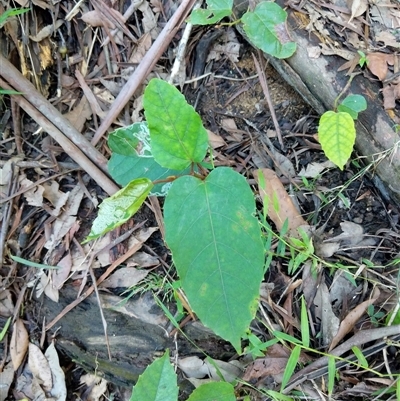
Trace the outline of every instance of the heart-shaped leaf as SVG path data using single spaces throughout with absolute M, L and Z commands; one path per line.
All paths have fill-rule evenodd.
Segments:
M 207 9 L 197 9 L 193 11 L 190 17 L 189 22 L 195 25 L 205 25 L 214 24 L 218 22 L 225 17 L 229 16 L 232 12 L 233 0 L 207 0 Z
M 255 205 L 253 194 L 244 177 L 229 168 L 221 167 L 212 171 L 204 181 L 192 176 L 184 176 L 174 181 L 165 201 L 164 214 L 166 241 L 172 252 L 174 262 L 180 276 L 182 285 L 191 306 L 202 322 L 216 333 L 233 344 L 236 349 L 240 351 L 240 341 L 256 312 L 260 284 L 263 276 L 264 256 L 264 248 L 261 238 L 261 231 L 257 219 L 253 216 Z
M 319 122 L 318 135 L 319 141 L 326 156 L 342 170 L 343 167 L 350 157 L 354 146 L 356 134 L 354 122 L 349 113 L 343 112 L 326 111 L 321 117 Z
M 351 115 L 351 116 L 355 121 L 358 117 L 358 113 L 367 109 L 367 103 L 364 97 L 360 95 L 349 95 L 344 99 L 338 107 L 338 111 L 342 112 L 346 112 Z
M 253 12 L 247 12 L 242 16 L 243 27 L 251 42 L 257 47 L 263 51 L 275 57 L 282 59 L 292 56 L 296 49 L 296 43 L 291 41 L 287 29 L 286 24 L 287 12 L 274 2 L 260 2 Z

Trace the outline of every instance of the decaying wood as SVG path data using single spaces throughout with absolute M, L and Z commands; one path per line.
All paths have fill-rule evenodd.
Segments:
M 368 105 L 367 110 L 359 114 L 356 126 L 357 131 L 356 144 L 356 151 L 370 162 L 376 162 L 373 171 L 376 185 L 386 200 L 391 199 L 400 205 L 400 134 L 394 130 L 395 123 L 388 115 L 383 107 L 383 102 L 379 93 L 382 85 L 378 82 L 373 82 L 361 74 L 354 77 L 345 95 L 350 94 L 360 94 L 366 98 Z M 312 46 L 318 46 L 320 41 L 314 33 L 301 28 L 303 24 L 297 19 L 298 14 L 293 10 L 287 7 L 288 17 L 287 27 L 292 40 L 297 43 L 297 49 L 294 55 L 288 59 L 282 60 L 265 55 L 271 64 L 280 74 L 305 100 L 315 111 L 321 114 L 327 110 L 334 109 L 335 101 L 349 82 L 349 76 L 346 76 L 346 72 L 337 70 L 346 61 L 338 56 L 325 56 L 321 54 L 318 58 L 313 59 L 309 58 L 308 49 Z M 236 9 L 237 15 L 241 15 L 246 9 L 243 2 Z M 285 7 L 284 0 L 276 1 L 280 6 Z M 243 30 L 238 27 L 241 34 L 246 37 Z M 257 4 L 262 0 L 256 0 Z
M 174 336 L 168 336 L 173 327 L 163 311 L 156 303 L 152 293 L 149 292 L 123 303 L 121 297 L 109 294 L 101 293 L 100 298 L 105 318 L 107 322 L 112 359 L 108 360 L 107 349 L 105 344 L 103 327 L 97 301 L 94 295 L 90 296 L 63 317 L 61 321 L 51 331 L 56 332 L 57 346 L 80 365 L 89 370 L 103 376 L 117 384 L 125 386 L 131 386 L 136 382 L 138 377 L 151 362 L 168 348 L 173 352 L 178 352 L 181 357 L 191 355 L 203 356 L 202 351 L 217 359 L 224 359 L 234 354 L 232 347 L 203 326 L 198 322 L 190 322 L 183 328 L 191 342 L 179 333 L 175 342 Z M 44 318 L 48 321 L 54 319 L 65 307 L 76 299 L 78 289 L 72 286 L 66 286 L 63 290 L 62 296 L 59 303 L 55 303 L 46 297 L 38 308 L 40 322 Z

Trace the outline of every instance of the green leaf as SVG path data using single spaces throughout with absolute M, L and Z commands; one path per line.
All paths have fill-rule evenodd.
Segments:
M 10 254 L 11 259 L 12 259 L 17 262 L 24 265 L 41 269 L 55 270 L 60 268 L 57 266 L 53 266 L 41 264 L 27 260 L 17 256 L 11 255 Z
M 351 116 L 347 113 L 341 112 L 327 111 L 322 115 L 319 123 L 318 134 L 320 144 L 327 158 L 337 165 L 341 170 L 350 157 L 354 146 L 356 134 L 354 122 Z
M 368 368 L 369 365 L 367 360 L 360 349 L 356 346 L 353 346 L 351 349 L 357 358 L 360 365 L 364 368 Z
M 236 401 L 235 393 L 234 392 L 234 387 L 230 383 L 224 382 L 209 382 L 201 385 L 192 392 L 187 401 Z
M 90 233 L 83 243 L 91 241 L 120 226 L 132 217 L 140 207 L 146 198 L 153 186 L 153 183 L 147 178 L 140 178 L 131 181 L 128 185 L 120 190 L 110 197 L 106 199 L 100 204 L 97 218 L 94 221 Z
M 293 398 L 272 390 L 266 390 L 266 394 L 272 398 L 273 400 L 280 401 L 294 401 L 294 399 Z
M 3 341 L 4 338 L 10 325 L 12 318 L 13 317 L 9 317 L 6 322 L 3 328 L 0 333 L 0 341 Z
M 261 232 L 257 219 L 253 216 L 255 205 L 253 194 L 244 177 L 229 168 L 219 167 L 212 171 L 204 181 L 192 176 L 181 177 L 174 182 L 166 198 L 164 209 L 164 217 L 166 233 L 166 241 L 169 246 L 185 292 L 191 306 L 202 322 L 216 333 L 233 344 L 236 349 L 240 351 L 240 339 L 245 333 L 256 312 L 260 284 L 263 276 L 264 258 L 264 249 L 261 237 Z
M 328 356 L 328 391 L 329 397 L 333 392 L 335 380 L 336 372 L 335 358 L 332 356 Z
M 108 143 L 113 152 L 108 164 L 108 170 L 113 179 L 122 186 L 126 185 L 131 181 L 135 179 L 144 177 L 150 179 L 151 181 L 164 180 L 172 176 L 180 175 L 184 173 L 189 173 L 189 169 L 182 171 L 168 169 L 161 166 L 155 161 L 151 151 L 150 138 L 150 134 L 146 121 L 139 123 L 135 123 L 130 126 L 117 130 L 110 134 Z M 170 182 L 156 183 L 150 192 L 150 195 L 165 196 L 171 186 Z
M 188 104 L 182 94 L 173 86 L 159 79 L 152 79 L 145 90 L 143 102 L 146 117 L 150 132 L 152 154 L 157 162 L 163 167 L 178 170 L 184 170 L 193 163 L 200 163 L 205 157 L 208 147 L 208 136 L 200 117 L 193 107 Z
M 218 22 L 225 17 L 230 16 L 232 12 L 233 0 L 207 0 L 207 9 L 198 9 L 193 11 L 188 21 L 194 25 L 205 25 L 214 24 Z
M 29 9 L 31 8 L 24 8 L 20 9 L 16 8 L 12 8 L 12 9 L 7 10 L 0 15 L 0 29 L 4 25 L 8 18 L 25 13 L 31 10 Z
M 285 370 L 283 374 L 281 386 L 281 391 L 285 388 L 291 377 L 296 367 L 300 354 L 301 350 L 301 346 L 297 345 L 296 345 L 294 349 L 292 351 L 287 363 Z
M 149 132 L 148 130 L 147 123 L 143 122 L 135 123 L 131 125 L 126 127 L 120 128 L 111 133 L 108 138 L 108 145 L 113 152 L 121 155 L 128 156 L 132 156 L 137 155 L 136 147 L 138 146 L 139 142 L 138 136 L 149 136 Z
M 133 389 L 130 401 L 176 401 L 178 398 L 177 376 L 169 360 L 169 350 L 167 350 L 164 355 L 164 356 L 158 359 L 148 366 L 137 382 Z
M 243 15 L 242 20 L 244 29 L 251 42 L 257 47 L 263 51 L 271 55 L 280 59 L 287 58 L 293 55 L 296 49 L 296 43 L 291 41 L 286 26 L 287 12 L 274 2 L 260 2 L 253 12 L 248 12 Z
M 283 332 L 277 331 L 273 331 L 273 336 L 281 340 L 287 341 L 294 344 L 298 344 L 301 345 L 302 343 L 302 342 L 294 337 Z
M 346 112 L 351 115 L 351 116 L 355 121 L 358 117 L 358 113 L 367 109 L 367 104 L 366 100 L 363 96 L 359 95 L 349 95 L 344 99 L 338 107 L 338 111 L 341 112 Z
M 302 343 L 305 348 L 308 348 L 310 343 L 309 323 L 308 318 L 307 308 L 304 296 L 302 296 L 301 301 L 301 327 Z
M 0 87 L 0 95 L 19 95 L 23 93 L 21 92 L 19 92 L 14 90 L 2 89 Z

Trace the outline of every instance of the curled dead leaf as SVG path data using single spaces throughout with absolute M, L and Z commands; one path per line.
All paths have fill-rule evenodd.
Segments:
M 13 331 L 11 339 L 10 348 L 10 353 L 13 366 L 15 372 L 19 368 L 21 364 L 25 357 L 26 353 L 28 349 L 29 342 L 29 338 L 28 333 L 22 320 L 18 318 L 13 326 Z

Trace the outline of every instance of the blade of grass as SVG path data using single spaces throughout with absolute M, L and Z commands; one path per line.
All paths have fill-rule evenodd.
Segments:
M 296 345 L 291 354 L 289 358 L 283 375 L 281 387 L 281 391 L 285 388 L 289 381 L 295 369 L 300 355 L 301 349 L 300 345 Z
M 10 325 L 11 321 L 12 318 L 10 316 L 7 320 L 5 325 L 3 329 L 1 330 L 0 335 L 0 343 L 3 340 L 6 333 Z
M 11 259 L 12 259 L 17 262 L 25 265 L 31 267 L 40 268 L 38 269 L 43 269 L 56 270 L 60 268 L 57 266 L 53 266 L 41 264 L 29 261 L 29 260 L 24 259 L 17 256 L 10 255 Z
M 336 371 L 335 359 L 333 356 L 329 356 L 328 359 L 328 393 L 329 397 L 332 395 L 334 386 Z
M 271 390 L 267 390 L 266 393 L 269 396 L 275 401 L 293 401 L 293 398 L 282 394 L 278 392 Z
M 309 348 L 310 342 L 309 326 L 308 315 L 305 301 L 304 296 L 302 296 L 301 301 L 301 327 L 302 343 L 305 348 Z
M 360 365 L 364 368 L 368 368 L 368 362 L 364 356 L 362 352 L 358 347 L 354 346 L 351 348 L 353 352 L 356 356 Z
M 302 343 L 302 342 L 294 337 L 282 332 L 278 331 L 273 331 L 273 335 L 277 338 L 281 340 L 287 341 L 291 343 L 301 345 Z

